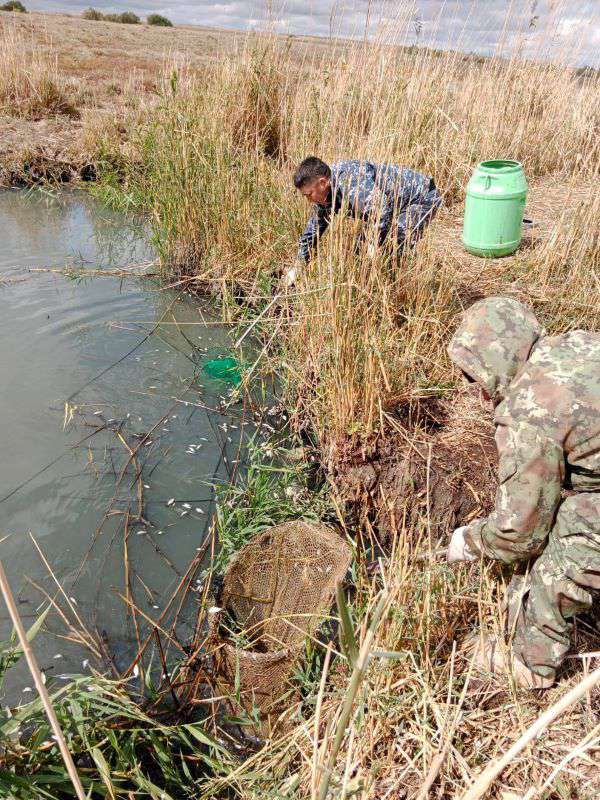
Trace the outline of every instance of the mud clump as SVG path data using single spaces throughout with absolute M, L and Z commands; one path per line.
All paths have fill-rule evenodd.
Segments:
M 415 409 L 398 411 L 396 430 L 379 442 L 369 459 L 346 463 L 338 469 L 334 482 L 342 500 L 354 504 L 361 515 L 368 515 L 377 532 L 381 545 L 390 546 L 398 529 L 415 525 L 420 521 L 427 520 L 435 537 L 443 539 L 452 528 L 488 513 L 492 510 L 497 481 L 497 457 L 491 407 L 486 407 L 475 392 L 468 389 L 449 400 L 435 400 L 423 402 Z

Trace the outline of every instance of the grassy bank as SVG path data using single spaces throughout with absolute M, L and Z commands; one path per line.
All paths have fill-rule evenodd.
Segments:
M 67 596 L 60 591 L 49 603 L 65 621 L 67 637 L 87 644 L 90 656 L 83 664 L 86 675 L 62 674 L 52 664 L 42 675 L 84 789 L 89 799 L 142 797 L 157 800 L 178 800 L 196 798 L 205 790 L 207 779 L 230 776 L 240 765 L 240 745 L 223 726 L 223 716 L 214 714 L 210 705 L 187 703 L 185 658 L 168 652 L 176 634 L 167 617 L 150 626 L 151 635 L 163 640 L 158 650 L 145 646 L 145 658 L 139 651 L 125 677 L 112 679 L 88 666 L 93 653 L 107 652 Z M 220 573 L 235 551 L 259 531 L 290 519 L 336 518 L 324 491 L 309 490 L 305 466 L 284 464 L 288 451 L 278 445 L 251 446 L 246 473 L 235 485 L 219 487 L 215 525 L 221 549 L 191 593 L 183 580 L 171 603 L 180 610 L 186 604 L 198 605 L 198 642 L 192 638 L 178 645 L 193 655 L 198 643 L 205 640 L 206 599 L 214 593 L 210 586 L 212 572 Z M 18 705 L 4 704 L 0 711 L 0 796 L 17 800 L 61 800 L 75 795 L 42 703 L 31 686 L 24 686 Z M 11 669 L 24 657 L 15 635 L 10 642 L 0 642 L 0 692 Z M 51 608 L 46 609 L 26 634 L 32 641 L 42 628 Z M 149 616 L 133 605 L 141 627 Z M 304 687 L 313 676 L 299 675 L 294 682 Z M 200 649 L 205 658 L 211 654 L 206 644 Z M 115 663 L 109 655 L 103 666 Z
M 398 51 L 370 44 L 299 63 L 280 41 L 249 40 L 241 56 L 202 71 L 174 67 L 164 74 L 159 103 L 128 131 L 128 157 L 105 141 L 100 171 L 107 194 L 148 210 L 166 271 L 198 288 L 219 289 L 227 304 L 239 292 L 259 308 L 268 300 L 273 273 L 294 256 L 296 239 L 308 211 L 291 188 L 291 168 L 305 153 L 317 153 L 330 160 L 347 155 L 409 164 L 433 176 L 444 193 L 447 209 L 418 249 L 394 265 L 353 256 L 347 221 L 337 219 L 322 248 L 287 301 L 290 314 L 263 322 L 264 335 L 274 334 L 294 403 L 327 444 L 337 447 L 354 438 L 361 444 L 386 430 L 385 413 L 395 405 L 447 389 L 450 373 L 443 351 L 450 327 L 468 296 L 502 289 L 532 301 L 552 328 L 562 328 L 584 318 L 587 326 L 596 322 L 591 299 L 597 292 L 592 268 L 598 264 L 599 246 L 595 222 L 600 206 L 597 178 L 600 156 L 597 78 L 582 78 L 566 67 L 490 59 L 479 63 L 459 55 Z M 533 212 L 541 227 L 538 240 L 512 258 L 489 264 L 465 257 L 448 231 L 474 164 L 489 153 L 507 153 L 522 161 L 532 185 Z M 547 205 L 538 215 L 535 202 Z
M 435 398 L 442 408 L 465 408 L 444 349 L 460 311 L 477 297 L 499 292 L 530 302 L 549 329 L 599 328 L 600 204 L 600 85 L 594 73 L 583 75 L 565 65 L 527 62 L 517 57 L 484 59 L 365 43 L 313 49 L 277 39 L 250 37 L 234 54 L 205 63 L 169 63 L 156 80 L 153 94 L 125 102 L 118 118 L 89 115 L 88 133 L 98 192 L 106 201 L 147 211 L 168 282 L 221 294 L 224 315 L 254 329 L 265 345 L 258 367 L 278 372 L 295 428 L 310 432 L 319 445 L 321 463 L 330 481 L 330 499 L 353 536 L 376 552 L 382 516 L 387 515 L 387 546 L 375 571 L 356 567 L 351 612 L 361 660 L 342 654 L 332 659 L 320 684 L 320 672 L 270 741 L 243 763 L 224 762 L 212 779 L 204 778 L 198 796 L 279 797 L 401 798 L 456 797 L 482 767 L 508 747 L 547 704 L 561 695 L 580 672 L 580 662 L 573 658 L 561 683 L 543 698 L 500 685 L 480 694 L 469 690 L 469 665 L 458 646 L 479 623 L 499 630 L 502 577 L 495 568 L 466 567 L 452 570 L 435 558 L 448 533 L 431 514 L 429 471 L 437 442 L 415 414 Z M 353 255 L 350 222 L 336 219 L 318 254 L 291 292 L 270 306 L 276 271 L 291 259 L 307 210 L 290 186 L 293 164 L 311 152 L 330 160 L 351 156 L 409 164 L 434 176 L 446 205 L 417 248 L 398 263 Z M 515 256 L 489 263 L 464 254 L 459 239 L 462 194 L 475 162 L 494 155 L 521 159 L 530 182 L 529 214 L 539 224 Z M 490 797 L 593 798 L 599 781 L 593 763 L 598 749 L 597 698 L 589 696 L 509 765 Z M 425 453 L 426 479 L 399 498 L 363 487 L 350 505 L 340 493 L 340 479 L 350 467 L 376 466 L 383 448 L 399 452 L 408 447 Z M 469 477 L 488 468 L 484 450 L 474 447 L 465 469 Z M 470 404 L 469 431 L 483 425 L 489 410 Z M 452 442 L 457 459 L 468 433 L 465 428 Z M 490 499 L 474 489 L 476 512 Z M 578 634 L 584 649 L 588 632 L 583 624 Z
M 600 323 L 595 272 L 600 260 L 598 232 L 600 147 L 597 135 L 600 88 L 595 77 L 584 78 L 565 66 L 496 59 L 478 60 L 426 51 L 411 52 L 363 44 L 298 60 L 280 40 L 250 39 L 240 56 L 199 71 L 175 66 L 164 74 L 159 103 L 127 132 L 129 158 L 107 143 L 100 175 L 105 198 L 147 209 L 167 276 L 174 282 L 221 293 L 225 315 L 253 321 L 263 312 L 255 327 L 265 343 L 263 367 L 277 370 L 297 427 L 314 431 L 334 495 L 348 465 L 376 464 L 380 447 L 435 446 L 423 429 L 406 423 L 413 410 L 433 398 L 453 403 L 455 379 L 444 349 L 460 310 L 478 296 L 501 291 L 531 302 L 551 330 Z M 352 611 L 366 669 L 343 657 L 336 658 L 322 684 L 316 681 L 309 699 L 287 713 L 287 722 L 256 756 L 205 785 L 202 798 L 229 792 L 241 797 L 418 797 L 428 779 L 438 797 L 456 796 L 484 764 L 506 748 L 551 699 L 563 692 L 576 669 L 544 700 L 504 686 L 480 695 L 469 690 L 469 664 L 456 648 L 478 623 L 499 630 L 502 577 L 494 569 L 449 569 L 432 555 L 445 541 L 446 532 L 430 514 L 423 483 L 413 489 L 423 499 L 416 517 L 405 509 L 416 497 L 393 498 L 387 537 L 390 547 L 375 577 L 359 568 Z M 447 205 L 418 248 L 397 264 L 353 255 L 349 222 L 336 219 L 318 255 L 277 309 L 270 305 L 276 270 L 291 259 L 307 210 L 290 186 L 293 164 L 310 152 L 330 160 L 349 155 L 409 164 L 434 176 Z M 462 193 L 474 163 L 493 153 L 522 160 L 531 183 L 530 210 L 539 228 L 516 256 L 492 264 L 465 256 L 457 239 Z M 581 705 L 506 770 L 493 795 L 510 788 L 529 797 L 592 797 L 595 780 L 583 756 L 569 755 L 581 740 L 592 753 L 598 742 L 592 705 Z M 381 492 L 361 493 L 347 522 L 362 542 L 376 542 L 391 500 Z M 466 467 L 483 471 L 481 452 Z M 474 422 L 490 411 L 478 408 Z M 480 510 L 490 498 L 480 495 Z
M 72 676 L 70 683 L 52 689 L 51 699 L 86 793 L 93 798 L 109 797 L 194 798 L 206 775 L 212 771 L 213 758 L 219 758 L 224 748 L 207 734 L 203 725 L 159 718 L 142 710 L 134 687 L 100 677 Z M 0 719 L 0 740 L 2 744 L 0 786 L 2 797 L 29 800 L 34 797 L 52 800 L 76 796 L 39 699 L 17 707 L 11 715 L 3 713 Z M 3 657 L 10 657 L 11 650 L 6 649 Z

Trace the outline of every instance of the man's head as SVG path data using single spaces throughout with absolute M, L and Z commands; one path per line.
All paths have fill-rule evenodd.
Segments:
M 294 185 L 308 201 L 321 205 L 325 205 L 329 198 L 331 183 L 331 169 L 326 163 L 317 157 L 312 156 L 305 159 L 300 163 L 293 176 Z
M 476 303 L 465 312 L 461 323 L 448 347 L 450 357 L 466 376 L 478 384 L 489 398 L 497 403 L 505 396 L 509 386 L 527 360 L 534 345 L 545 332 L 531 311 L 518 301 L 501 297 L 490 297 Z

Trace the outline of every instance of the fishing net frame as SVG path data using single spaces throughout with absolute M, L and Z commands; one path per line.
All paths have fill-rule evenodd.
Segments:
M 209 635 L 213 657 L 213 675 L 218 692 L 228 698 L 230 709 L 251 714 L 257 709 L 262 729 L 268 728 L 274 715 L 278 715 L 293 693 L 289 681 L 290 674 L 307 638 L 313 636 L 324 619 L 328 617 L 337 585 L 344 578 L 352 560 L 352 550 L 346 541 L 334 530 L 326 525 L 294 520 L 265 530 L 242 547 L 230 562 L 224 574 L 219 599 L 219 610 L 211 616 Z M 237 637 L 231 629 L 233 624 L 240 631 Z

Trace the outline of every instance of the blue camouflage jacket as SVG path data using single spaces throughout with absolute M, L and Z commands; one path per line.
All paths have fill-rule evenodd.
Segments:
M 365 221 L 372 217 L 376 225 L 378 244 L 383 245 L 392 222 L 393 214 L 412 204 L 422 202 L 432 187 L 431 178 L 413 170 L 386 163 L 376 164 L 368 161 L 344 160 L 331 165 L 331 183 L 330 202 L 325 205 L 317 204 L 299 241 L 298 257 L 304 261 L 308 260 L 319 238 L 327 229 L 332 215 L 343 209 L 348 215 Z M 403 225 L 400 219 L 397 224 Z

